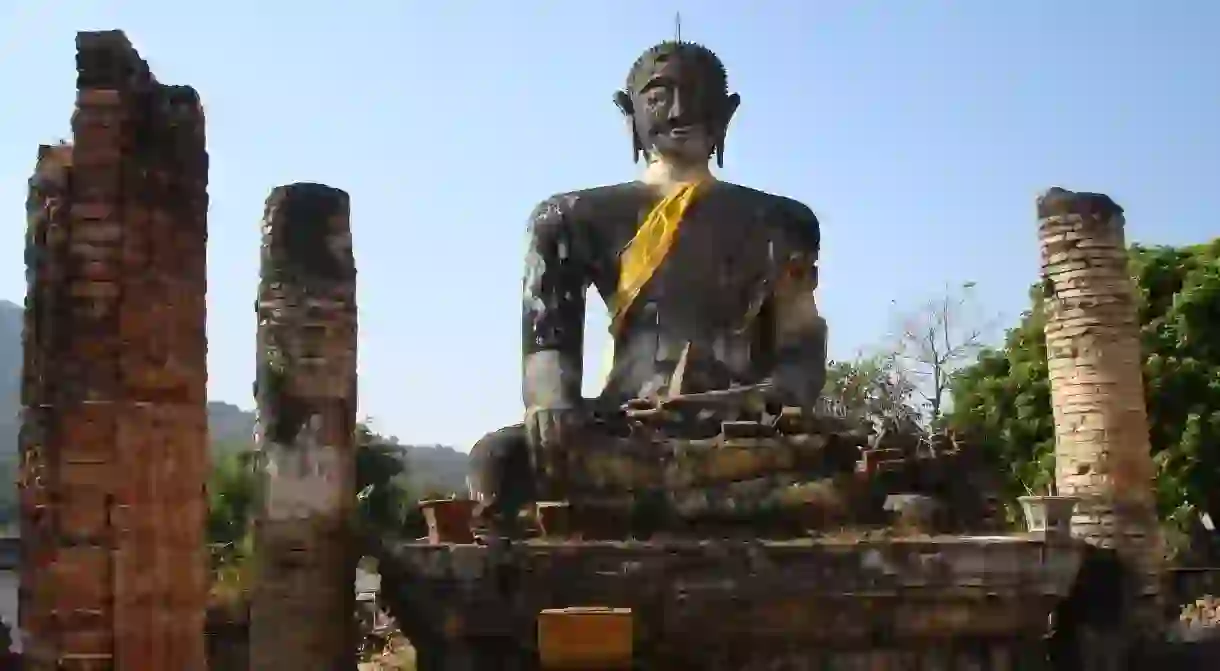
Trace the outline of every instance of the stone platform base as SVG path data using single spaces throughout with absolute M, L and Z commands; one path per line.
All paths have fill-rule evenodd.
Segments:
M 1027 537 L 932 537 L 879 540 L 848 537 L 792 541 L 525 542 L 509 548 L 403 543 L 381 548 L 384 598 L 417 649 L 420 671 L 459 669 L 538 669 L 539 614 L 554 609 L 599 608 L 630 612 L 632 669 L 842 669 L 960 668 L 1037 669 L 1046 655 L 1044 643 L 1050 615 L 1072 589 L 1085 549 L 1076 543 L 1047 543 Z M 614 625 L 617 638 L 625 628 L 621 618 L 601 618 Z

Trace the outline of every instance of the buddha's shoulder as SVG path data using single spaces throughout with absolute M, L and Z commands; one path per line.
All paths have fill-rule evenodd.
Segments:
M 734 209 L 752 212 L 752 220 L 763 224 L 768 228 L 791 240 L 799 246 L 817 249 L 820 245 L 820 222 L 810 207 L 799 200 L 728 182 L 721 182 L 720 190 L 734 203 Z
M 648 197 L 647 191 L 637 182 L 626 182 L 559 193 L 553 195 L 539 202 L 534 209 L 530 220 L 535 222 L 561 220 L 573 221 L 586 219 L 597 213 L 606 213 L 620 207 L 636 208 L 640 202 Z
M 720 190 L 729 198 L 740 203 L 745 206 L 763 213 L 769 218 L 773 217 L 817 223 L 817 219 L 810 207 L 804 203 L 796 199 L 729 182 L 719 182 Z

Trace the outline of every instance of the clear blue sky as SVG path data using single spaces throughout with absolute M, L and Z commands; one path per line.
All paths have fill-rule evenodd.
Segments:
M 481 433 L 519 418 L 519 296 L 524 222 L 533 204 L 551 193 L 632 178 L 629 140 L 610 100 L 636 55 L 671 34 L 674 9 L 682 10 L 685 37 L 705 43 L 721 55 L 743 104 L 728 140 L 725 178 L 804 200 L 820 215 L 824 231 L 822 303 L 832 326 L 831 356 L 846 356 L 885 337 L 896 304 L 918 305 L 948 283 L 975 281 L 988 309 L 1011 321 L 1022 309 L 1038 268 L 1033 203 L 1036 192 L 1052 185 L 1108 192 L 1127 209 L 1130 240 L 1171 244 L 1197 242 L 1220 233 L 1220 3 L 1196 1 L 1076 0 L 671 2 L 606 0 L 576 2 L 220 0 L 198 3 L 140 0 L 6 0 L 0 5 L 0 206 L 8 222 L 0 250 L 0 297 L 20 302 L 25 289 L 22 258 L 23 202 L 38 143 L 66 137 L 73 101 L 74 31 L 123 28 L 163 82 L 196 86 L 205 101 L 211 162 L 209 329 L 211 397 L 251 407 L 259 219 L 265 195 L 276 185 L 301 180 L 321 181 L 350 191 L 359 272 L 361 412 L 406 441 L 467 445 Z M 590 368 L 599 367 L 606 323 L 599 313 L 590 323 Z

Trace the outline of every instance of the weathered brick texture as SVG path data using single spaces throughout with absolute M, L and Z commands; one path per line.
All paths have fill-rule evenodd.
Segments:
M 251 668 L 261 671 L 334 671 L 355 667 L 354 610 L 355 555 L 351 525 L 355 495 L 354 431 L 356 406 L 356 338 L 355 269 L 351 246 L 348 195 L 339 190 L 316 184 L 294 184 L 274 189 L 267 201 L 263 226 L 262 275 L 258 299 L 258 366 L 256 387 L 260 460 L 264 475 L 261 512 L 256 522 L 257 581 L 252 598 L 250 644 Z
M 41 147 L 28 198 L 27 274 L 21 484 L 23 562 L 20 606 L 27 669 L 122 669 L 126 671 L 202 671 L 205 667 L 203 618 L 207 592 L 204 529 L 207 465 L 206 390 L 206 160 L 203 111 L 193 89 L 159 85 L 121 31 L 78 33 L 78 91 L 71 144 Z
M 535 668 L 524 659 L 540 633 L 534 625 L 541 610 L 586 605 L 631 609 L 634 621 L 634 668 L 743 671 L 757 669 L 1001 669 L 1031 671 L 1045 668 L 1048 615 L 1070 592 L 1087 550 L 1081 542 L 1049 543 L 1030 538 L 975 537 L 861 538 L 783 540 L 658 540 L 586 544 L 529 540 L 505 553 L 474 545 L 385 544 L 379 549 L 383 599 L 416 647 L 418 668 Z
M 1136 594 L 1152 602 L 1160 589 L 1161 551 L 1153 491 L 1154 466 L 1151 457 L 1143 383 L 1139 326 L 1133 284 L 1128 268 L 1122 209 L 1105 195 L 1070 192 L 1055 188 L 1038 200 L 1048 361 L 1056 432 L 1056 481 L 1059 493 L 1082 498 L 1072 519 L 1073 534 L 1097 545 L 1116 549 L 1140 575 Z

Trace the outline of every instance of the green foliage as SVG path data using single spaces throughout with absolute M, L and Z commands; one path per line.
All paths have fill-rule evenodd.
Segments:
M 235 561 L 247 555 L 249 523 L 253 514 L 256 500 L 256 477 L 252 464 L 252 452 L 235 450 L 214 455 L 212 469 L 207 485 L 209 504 L 206 530 L 208 542 L 213 547 L 213 560 L 222 563 Z
M 358 493 L 358 513 L 361 524 L 373 533 L 384 532 L 403 533 L 416 522 L 416 500 L 409 491 L 407 469 L 401 446 L 374 433 L 365 424 L 359 424 L 357 430 L 356 474 Z
M 421 520 L 416 512 L 415 499 L 407 488 L 408 474 L 400 446 L 375 433 L 364 424 L 358 424 L 356 438 L 357 515 L 360 525 L 375 532 L 416 533 Z M 237 561 L 248 555 L 250 523 L 255 512 L 257 497 L 258 477 L 255 470 L 255 455 L 248 446 L 233 442 L 222 444 L 214 451 L 212 471 L 208 482 L 209 512 L 207 520 L 207 537 L 214 550 L 214 558 L 220 563 Z
M 251 565 L 247 560 L 253 555 L 252 520 L 256 512 L 259 478 L 256 468 L 256 455 L 247 443 L 234 439 L 218 443 L 213 450 L 212 470 L 208 482 L 209 507 L 207 521 L 207 539 L 211 549 L 213 572 L 211 591 L 213 604 L 235 606 L 243 602 L 250 578 Z M 422 535 L 423 519 L 406 487 L 407 470 L 400 447 L 393 441 L 382 438 L 361 422 L 356 431 L 356 477 L 359 494 L 357 504 L 357 523 L 363 531 L 375 534 L 389 533 Z
M 1137 284 L 1151 444 L 1158 472 L 1157 501 L 1163 519 L 1180 523 L 1195 509 L 1220 514 L 1220 311 L 1220 238 L 1211 244 L 1187 247 L 1132 247 L 1130 268 Z M 975 364 L 961 371 L 954 385 L 950 426 L 981 447 L 1009 472 L 1009 494 L 1024 494 L 1026 489 L 1043 492 L 1053 479 L 1054 432 L 1043 329 L 1042 287 L 1037 285 L 1031 293 L 1033 307 L 1009 333 L 1002 348 L 983 351 Z
M 864 356 L 852 361 L 832 361 L 828 366 L 824 397 L 842 407 L 850 417 L 868 421 L 875 424 L 888 421 L 918 420 L 918 413 L 914 405 L 915 387 L 899 366 L 895 355 L 878 355 Z

